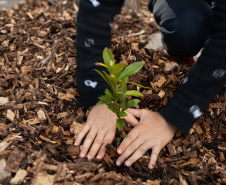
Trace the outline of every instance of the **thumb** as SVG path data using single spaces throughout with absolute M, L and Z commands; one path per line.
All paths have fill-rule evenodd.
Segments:
M 134 127 L 140 122 L 135 118 L 133 114 L 132 114 L 128 111 L 127 110 L 125 111 L 127 115 L 128 116 L 124 117 L 124 118 L 127 123 Z
M 134 109 L 130 108 L 126 110 L 131 113 L 134 117 L 141 118 L 143 114 L 143 109 Z

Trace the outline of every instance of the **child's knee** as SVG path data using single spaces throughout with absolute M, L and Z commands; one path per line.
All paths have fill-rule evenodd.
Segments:
M 180 56 L 192 56 L 198 53 L 210 36 L 212 17 L 212 12 L 208 4 L 202 1 L 186 0 L 182 0 L 178 1 L 170 0 L 165 0 L 164 11 L 158 10 L 156 11 L 157 15 L 158 22 L 161 28 L 160 30 L 162 34 L 162 40 L 163 44 L 168 52 L 173 55 Z M 162 7 L 158 5 L 160 9 Z

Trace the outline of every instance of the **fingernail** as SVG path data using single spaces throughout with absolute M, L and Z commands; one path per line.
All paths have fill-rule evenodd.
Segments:
M 84 158 L 82 157 L 85 157 L 85 155 L 86 154 L 82 153 L 81 152 L 80 157 Z
M 148 168 L 153 169 L 154 168 L 154 164 L 152 164 L 148 166 L 150 167 Z
M 92 159 L 91 158 L 91 156 L 89 155 L 87 155 L 88 160 Z
M 116 161 L 116 165 L 119 166 L 121 165 L 121 161 Z
M 126 166 L 130 166 L 131 162 L 130 161 L 126 161 L 125 164 Z
M 122 154 L 122 149 L 119 149 L 117 150 L 118 154 Z
M 101 159 L 101 156 L 99 155 L 98 154 L 97 159 Z
M 74 143 L 75 146 L 78 146 L 78 143 Z

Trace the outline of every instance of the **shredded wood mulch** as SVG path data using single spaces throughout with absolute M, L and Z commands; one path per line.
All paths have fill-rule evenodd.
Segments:
M 75 76 L 76 72 L 76 15 L 79 7 L 71 0 L 28 0 L 24 2 L 14 6 L 13 10 L 0 11 L 0 184 L 31 184 L 36 185 L 43 184 L 47 185 L 56 184 L 104 184 L 123 184 L 127 185 L 132 184 L 166 185 L 171 184 L 193 185 L 200 184 L 226 184 L 226 164 L 225 160 L 226 152 L 226 128 L 225 123 L 226 85 L 211 103 L 203 115 L 196 123 L 187 136 L 178 131 L 171 143 L 164 147 L 159 156 L 156 167 L 152 171 L 147 168 L 149 160 L 150 150 L 131 167 L 116 167 L 115 162 L 117 158 L 115 140 L 113 144 L 106 146 L 107 153 L 103 161 L 79 159 L 80 148 L 73 145 L 74 140 L 85 123 L 90 108 L 78 107 L 76 103 L 78 95 Z M 113 29 L 112 50 L 117 60 L 129 63 L 136 61 L 145 61 L 145 66 L 139 73 L 132 76 L 130 80 L 153 88 L 153 90 L 138 89 L 145 94 L 140 104 L 135 108 L 146 108 L 156 111 L 161 110 L 172 97 L 192 66 L 176 64 L 163 50 L 145 49 L 145 45 L 151 33 L 157 32 L 158 28 L 146 6 L 148 2 L 142 1 L 140 13 L 135 13 L 126 9 L 122 9 L 121 14 L 116 17 Z M 138 88 L 131 84 L 130 89 Z

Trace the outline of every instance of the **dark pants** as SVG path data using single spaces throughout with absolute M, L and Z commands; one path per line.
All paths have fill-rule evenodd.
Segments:
M 160 29 L 162 36 L 162 42 L 165 48 L 170 55 L 182 57 L 187 57 L 196 55 L 204 45 L 210 36 L 211 30 L 213 11 L 212 13 L 211 7 L 206 0 L 149 0 L 149 8 L 152 12 L 156 21 L 160 27 Z

